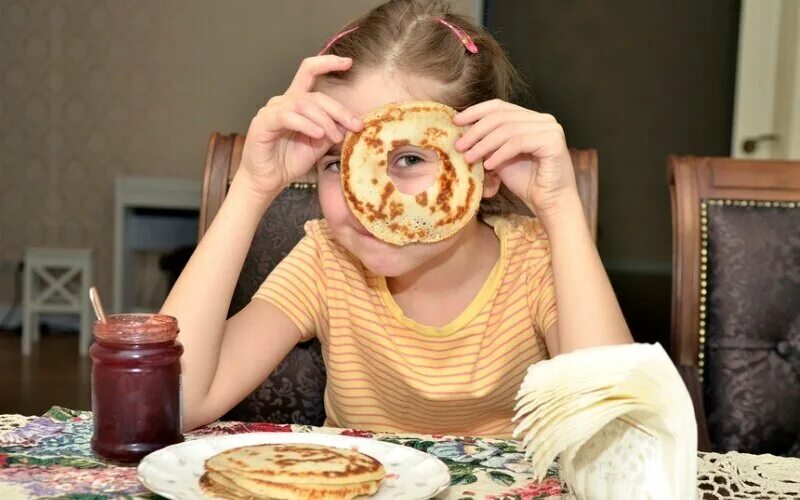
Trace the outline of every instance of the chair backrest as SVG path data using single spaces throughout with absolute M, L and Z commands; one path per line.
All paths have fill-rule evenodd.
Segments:
M 241 134 L 222 134 L 214 131 L 209 140 L 204 173 L 199 225 L 199 237 L 201 238 L 218 211 L 240 163 L 245 136 Z M 598 191 L 598 157 L 595 149 L 584 150 L 570 149 L 579 193 L 583 206 L 586 219 L 592 235 L 596 241 L 597 229 Z M 313 176 L 301 180 L 297 183 L 304 184 L 313 184 Z
M 800 431 L 797 417 L 800 413 L 800 245 L 800 162 L 744 160 L 721 158 L 673 156 L 668 159 L 668 173 L 673 215 L 673 276 L 671 353 L 692 394 L 698 419 L 701 449 L 729 450 L 786 455 L 800 455 Z

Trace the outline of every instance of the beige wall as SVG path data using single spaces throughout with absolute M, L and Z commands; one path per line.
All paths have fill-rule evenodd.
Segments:
M 0 4 L 0 264 L 0 304 L 11 302 L 12 263 L 21 259 L 26 246 L 78 246 L 96 249 L 97 284 L 111 301 L 113 181 L 120 174 L 200 178 L 207 137 L 212 130 L 245 131 L 252 115 L 269 97 L 282 91 L 290 80 L 299 59 L 315 53 L 327 37 L 348 20 L 381 1 L 377 0 L 326 1 L 322 0 L 69 0 L 3 0 Z M 472 14 L 478 11 L 481 1 L 463 0 L 455 2 L 459 11 Z

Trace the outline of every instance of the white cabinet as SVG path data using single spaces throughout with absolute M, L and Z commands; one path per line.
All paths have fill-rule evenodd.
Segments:
M 183 246 L 194 246 L 197 241 L 197 226 L 202 183 L 194 180 L 172 178 L 120 176 L 116 180 L 114 230 L 114 275 L 113 312 L 153 312 L 134 301 L 134 293 L 137 279 L 143 279 L 142 269 L 137 270 L 137 254 L 158 252 L 166 253 Z

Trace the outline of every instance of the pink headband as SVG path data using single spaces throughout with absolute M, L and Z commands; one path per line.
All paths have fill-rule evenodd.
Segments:
M 474 54 L 478 52 L 478 47 L 467 33 L 442 18 L 437 18 L 437 21 L 451 30 L 470 53 Z M 333 44 L 343 37 L 353 32 L 360 27 L 356 26 L 337 33 L 330 37 L 321 51 L 316 55 L 322 55 L 328 51 Z
M 324 47 L 317 55 L 322 55 L 327 52 L 330 47 L 340 39 L 346 35 L 358 29 L 360 27 L 355 25 L 355 27 L 339 32 L 333 35 L 326 43 Z
M 441 18 L 437 18 L 437 21 L 444 25 L 452 31 L 470 53 L 474 54 L 478 52 L 478 48 L 470 36 L 464 31 L 445 20 Z

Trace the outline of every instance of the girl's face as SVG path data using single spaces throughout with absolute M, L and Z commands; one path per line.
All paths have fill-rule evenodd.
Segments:
M 377 239 L 362 226 L 352 214 L 344 197 L 339 178 L 339 161 L 342 144 L 337 144 L 318 163 L 318 191 L 322 211 L 337 242 L 353 254 L 372 272 L 387 277 L 397 277 L 421 268 L 427 264 L 432 265 L 456 248 L 460 241 L 474 233 L 478 223 L 475 218 L 464 228 L 452 237 L 437 243 L 396 246 Z M 400 78 L 393 77 L 382 71 L 362 71 L 351 83 L 333 85 L 326 82 L 320 83 L 319 89 L 340 102 L 350 110 L 361 116 L 385 104 L 413 100 L 435 100 L 435 95 L 441 95 L 441 84 L 427 79 L 408 76 Z M 387 153 L 387 172 L 399 190 L 409 194 L 415 194 L 425 190 L 434 180 L 438 169 L 436 153 L 413 145 L 407 145 Z M 497 189 L 484 187 L 484 196 L 492 196 Z

